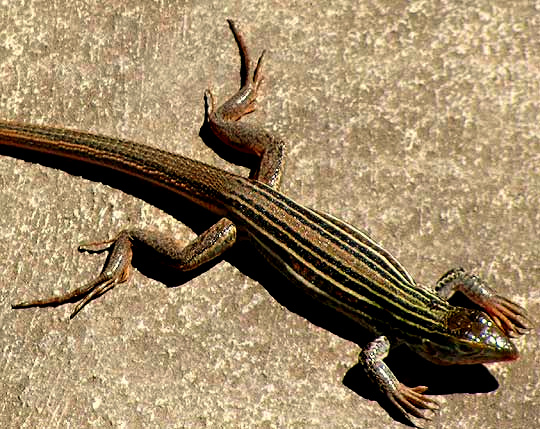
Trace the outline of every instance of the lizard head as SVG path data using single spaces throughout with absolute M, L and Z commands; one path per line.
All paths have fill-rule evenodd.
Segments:
M 447 314 L 445 322 L 446 330 L 439 340 L 435 341 L 425 339 L 417 350 L 422 356 L 439 365 L 462 364 L 474 364 L 513 360 L 518 359 L 518 351 L 510 339 L 493 321 L 487 314 L 481 311 L 459 307 L 455 307 Z

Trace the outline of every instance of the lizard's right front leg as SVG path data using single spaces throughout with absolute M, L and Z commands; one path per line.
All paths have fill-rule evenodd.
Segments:
M 419 386 L 411 388 L 400 382 L 383 360 L 387 357 L 390 349 L 390 342 L 384 335 L 377 338 L 361 351 L 359 355 L 359 362 L 368 377 L 383 395 L 387 398 L 407 421 L 411 415 L 418 418 L 431 419 L 425 414 L 424 410 L 435 411 L 439 409 L 439 403 L 423 394 L 429 388 L 425 386 Z

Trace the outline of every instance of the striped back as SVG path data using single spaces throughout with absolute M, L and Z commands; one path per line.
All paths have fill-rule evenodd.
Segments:
M 432 291 L 419 287 L 394 257 L 363 232 L 334 217 L 306 208 L 266 185 L 236 177 L 234 184 L 227 193 L 224 204 L 230 207 L 229 216 L 245 229 L 262 252 L 276 268 L 307 293 L 322 301 L 378 334 L 392 335 L 402 339 L 419 341 L 423 338 L 437 336 L 444 333 L 443 319 L 451 306 Z

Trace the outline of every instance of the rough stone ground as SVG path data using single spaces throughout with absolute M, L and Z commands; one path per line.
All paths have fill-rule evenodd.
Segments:
M 259 121 L 288 140 L 288 156 L 282 191 L 303 203 L 331 213 L 366 229 L 392 251 L 421 283 L 432 284 L 453 265 L 475 269 L 498 289 L 528 308 L 533 317 L 539 313 L 540 99 L 540 2 L 528 1 L 345 1 L 311 2 L 297 1 L 156 1 L 76 2 L 34 1 L 0 3 L 0 117 L 4 119 L 63 126 L 132 139 L 244 173 L 245 169 L 230 165 L 201 142 L 198 134 L 203 120 L 203 90 L 210 85 L 221 99 L 236 89 L 239 80 L 237 51 L 225 20 L 234 17 L 241 25 L 254 52 L 269 50 L 258 111 L 247 120 Z M 331 321 L 278 292 L 287 283 L 241 264 L 241 251 L 196 278 L 185 278 L 178 287 L 167 288 L 158 275 L 147 277 L 136 271 L 130 283 L 104 295 L 70 322 L 70 305 L 52 309 L 10 310 L 13 301 L 74 288 L 99 271 L 103 258 L 76 253 L 79 241 L 109 237 L 125 225 L 156 227 L 187 240 L 194 234 L 174 217 L 199 231 L 209 225 L 185 205 L 141 187 L 71 169 L 71 173 L 11 157 L 0 156 L 0 397 L 0 425 L 4 427 L 369 428 L 401 427 L 373 398 L 373 391 L 354 367 L 359 347 Z M 423 361 L 403 364 L 406 354 L 398 349 L 392 354 L 403 375 L 431 386 L 444 407 L 428 428 L 510 428 L 539 427 L 539 333 L 537 325 L 532 333 L 516 341 L 523 358 L 511 364 L 431 369 Z

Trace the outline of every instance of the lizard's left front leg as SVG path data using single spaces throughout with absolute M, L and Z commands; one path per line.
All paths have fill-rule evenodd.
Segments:
M 525 309 L 504 297 L 495 293 L 485 282 L 475 275 L 468 273 L 463 268 L 458 268 L 450 271 L 441 277 L 435 288 L 440 297 L 448 299 L 457 291 L 461 291 L 469 299 L 488 313 L 496 324 L 510 337 L 514 337 L 522 335 L 528 331 L 530 322 Z

